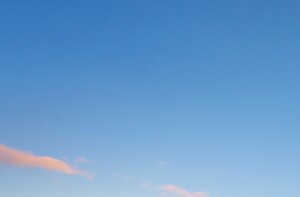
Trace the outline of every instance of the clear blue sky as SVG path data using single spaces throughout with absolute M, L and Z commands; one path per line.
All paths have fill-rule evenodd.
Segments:
M 175 185 L 191 192 L 206 192 L 211 197 L 265 197 L 300 196 L 300 120 L 300 56 L 300 2 L 295 0 L 228 0 L 224 1 L 208 0 L 151 0 L 147 1 L 125 0 L 42 0 L 1 0 L 0 8 L 0 143 L 19 150 L 29 151 L 37 155 L 46 155 L 63 160 L 96 175 L 92 181 L 80 177 L 37 169 L 19 168 L 14 166 L 0 165 L 0 196 L 7 197 L 84 197 L 160 197 L 157 187 L 167 184 Z M 73 164 L 76 157 L 86 157 L 90 162 Z M 145 182 L 151 186 L 145 187 L 140 184 Z

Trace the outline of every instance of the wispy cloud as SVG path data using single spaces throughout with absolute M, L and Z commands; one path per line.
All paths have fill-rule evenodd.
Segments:
M 76 158 L 75 162 L 78 163 L 86 163 L 90 161 L 86 158 L 84 157 L 79 157 L 77 158 Z
M 141 188 L 146 189 L 155 189 L 155 187 L 154 186 L 147 182 L 143 181 L 144 182 L 140 182 L 140 184 Z
M 136 178 L 136 177 L 132 175 L 129 175 L 116 173 L 114 175 L 115 178 L 126 180 L 132 180 Z
M 76 175 L 80 175 L 89 179 L 93 179 L 91 175 L 85 172 L 76 169 L 63 161 L 47 156 L 37 156 L 29 152 L 13 149 L 7 146 L 3 145 L 0 144 L 0 164 L 4 165 L 8 165 L 22 167 L 40 168 L 44 169 L 58 172 L 66 174 Z
M 184 189 L 177 186 L 171 185 L 164 185 L 159 188 L 163 191 L 162 195 L 174 195 L 182 197 L 208 197 L 208 194 L 204 192 L 190 192 Z
M 171 184 L 158 186 L 156 185 L 151 184 L 147 181 L 143 180 L 131 175 L 127 175 L 116 173 L 114 175 L 115 178 L 122 179 L 128 181 L 132 181 L 138 184 L 141 188 L 149 190 L 161 192 L 161 195 L 164 196 L 169 196 L 176 197 L 174 196 L 181 197 L 209 197 L 209 195 L 207 193 L 203 192 L 189 192 L 189 191 L 178 186 L 172 185 Z
M 161 160 L 161 161 L 156 162 L 157 167 L 158 166 L 162 166 L 163 167 L 168 165 L 168 162 L 164 161 Z

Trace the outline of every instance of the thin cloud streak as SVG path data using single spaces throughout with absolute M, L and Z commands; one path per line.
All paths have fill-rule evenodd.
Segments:
M 66 174 L 75 175 L 80 175 L 89 179 L 92 179 L 92 176 L 85 172 L 78 170 L 74 168 L 68 164 L 60 160 L 47 156 L 37 156 L 29 152 L 13 149 L 7 146 L 3 145 L 0 144 L 0 164 L 14 166 L 23 167 L 40 168 L 42 169 L 54 171 Z
M 162 195 L 167 195 L 172 194 L 183 197 L 208 197 L 208 194 L 204 192 L 193 192 L 193 193 L 186 190 L 177 186 L 171 185 L 164 185 L 159 188 L 163 191 Z
M 156 162 L 157 167 L 158 166 L 160 166 L 164 167 L 168 165 L 168 162 L 164 161 L 160 161 Z
M 83 157 L 80 157 L 76 158 L 75 162 L 78 163 L 88 163 L 89 161 L 87 158 Z
M 135 176 L 122 174 L 116 173 L 114 175 L 115 178 L 126 180 L 132 180 L 136 178 Z

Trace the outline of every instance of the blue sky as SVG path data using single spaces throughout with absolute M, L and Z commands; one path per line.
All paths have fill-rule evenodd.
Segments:
M 5 163 L 0 163 L 0 196 L 18 197 L 25 196 L 36 197 L 40 196 L 75 197 L 83 196 L 130 197 L 137 196 L 158 197 L 165 191 L 167 196 L 203 197 L 193 192 L 206 192 L 209 197 L 300 196 L 299 146 L 300 112 L 299 100 L 300 50 L 299 1 L 261 0 L 246 1 L 230 0 L 224 1 L 192 0 L 138 1 L 54 0 L 37 1 L 1 0 L 0 5 L 0 144 L 17 151 L 28 151 L 35 156 L 49 156 L 76 168 L 93 174 L 94 178 L 90 181 L 84 177 L 25 166 L 18 166 Z M 80 157 L 86 158 L 88 162 L 75 162 Z M 186 193 L 178 192 L 181 187 Z

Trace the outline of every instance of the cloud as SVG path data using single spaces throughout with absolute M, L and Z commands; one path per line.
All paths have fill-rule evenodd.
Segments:
M 77 158 L 76 158 L 75 162 L 78 163 L 86 163 L 90 161 L 86 158 L 84 157 L 79 157 Z
M 153 187 L 150 183 L 146 182 L 140 182 L 140 186 L 144 189 L 155 189 L 155 187 Z
M 126 180 L 132 180 L 136 178 L 135 176 L 122 174 L 116 173 L 114 175 L 115 178 Z
M 204 192 L 193 192 L 193 193 L 186 190 L 177 186 L 171 185 L 164 185 L 159 188 L 164 192 L 161 194 L 166 195 L 172 194 L 174 195 L 184 197 L 208 197 L 208 195 Z
M 5 165 L 15 166 L 22 167 L 41 168 L 42 169 L 54 171 L 66 174 L 75 175 L 80 175 L 89 179 L 92 179 L 92 176 L 85 172 L 78 170 L 74 168 L 68 164 L 60 160 L 47 156 L 37 156 L 29 152 L 13 149 L 7 146 L 3 145 L 0 144 L 0 164 Z
M 163 167 L 168 165 L 168 162 L 164 161 L 159 161 L 155 163 L 157 164 L 155 165 L 159 166 L 163 166 Z

